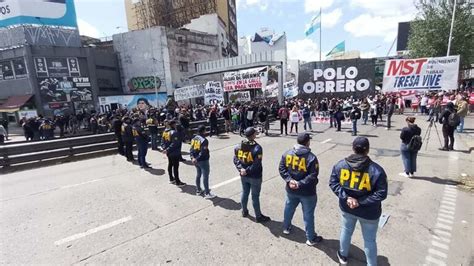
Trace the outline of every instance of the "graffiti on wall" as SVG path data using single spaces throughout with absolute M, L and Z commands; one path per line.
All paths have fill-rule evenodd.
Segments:
M 155 79 L 156 81 L 156 88 L 160 90 L 161 84 L 161 79 L 158 77 L 149 76 L 145 77 L 135 77 L 129 80 L 127 84 L 130 91 L 133 92 L 144 90 L 154 90 L 155 88 Z

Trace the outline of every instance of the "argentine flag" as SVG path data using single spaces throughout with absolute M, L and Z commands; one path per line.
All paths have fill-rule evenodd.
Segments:
M 313 33 L 318 29 L 321 27 L 321 11 L 319 14 L 313 17 L 310 24 L 306 27 L 305 34 L 306 37 Z

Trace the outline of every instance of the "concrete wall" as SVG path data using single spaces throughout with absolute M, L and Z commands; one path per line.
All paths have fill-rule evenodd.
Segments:
M 196 19 L 190 20 L 192 22 L 182 27 L 192 31 L 201 32 L 214 35 L 217 35 L 218 40 L 219 50 L 224 58 L 227 56 L 226 48 L 227 48 L 229 42 L 228 35 L 225 23 L 221 20 L 217 14 L 209 14 L 207 15 L 203 15 Z
M 25 25 L 9 28 L 0 28 L 0 48 L 5 47 L 9 47 L 28 44 L 31 45 L 64 46 L 73 47 L 81 47 L 80 35 L 77 29 L 67 29 L 58 27 L 44 26 Z
M 34 74 L 34 67 L 30 61 L 26 60 L 25 62 L 27 69 L 28 73 L 28 77 L 11 80 L 0 80 L 0 99 L 5 99 L 11 96 L 15 96 L 28 94 L 32 94 L 34 93 L 33 89 L 31 85 L 30 77 Z M 20 47 L 13 49 L 5 50 L 0 52 L 0 61 L 13 59 L 18 58 L 28 59 L 28 52 L 26 47 Z M 31 66 L 33 66 L 33 71 L 31 71 Z
M 161 81 L 160 92 L 166 92 L 172 89 L 172 81 L 170 69 L 164 67 L 169 65 L 169 54 L 167 50 L 167 41 L 165 27 L 154 27 L 148 29 L 129 32 L 118 34 L 113 36 L 114 49 L 119 59 L 119 62 L 122 78 L 121 82 L 124 93 L 147 93 L 154 92 L 154 89 L 132 91 L 127 84 L 134 78 L 152 76 L 157 76 Z

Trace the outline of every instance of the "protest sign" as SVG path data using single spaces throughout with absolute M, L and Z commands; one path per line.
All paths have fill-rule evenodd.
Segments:
M 284 97 L 288 99 L 288 98 L 292 98 L 298 96 L 298 87 L 295 80 L 291 80 L 289 81 L 284 83 L 283 85 L 283 89 Z
M 221 82 L 215 82 L 211 81 L 206 83 L 204 99 L 206 105 L 213 104 L 223 103 L 224 99 L 222 86 L 221 88 Z
M 350 59 L 348 60 L 339 60 L 316 62 L 307 63 L 300 66 L 299 77 L 300 94 L 303 98 L 314 97 L 327 98 L 338 97 L 343 98 L 351 96 L 358 98 L 362 98 L 370 94 L 375 92 L 375 86 L 374 82 L 375 74 L 375 59 Z
M 251 101 L 250 91 L 241 91 L 239 92 L 235 92 L 229 93 L 229 100 L 232 102 L 247 102 Z
M 226 72 L 223 79 L 224 91 L 227 92 L 242 90 L 255 89 L 260 89 L 266 86 L 267 80 L 267 68 L 266 67 L 262 68 L 257 68 L 245 70 L 234 72 Z
M 383 83 L 383 91 L 416 90 L 452 90 L 457 89 L 459 72 L 459 55 L 453 56 L 430 58 L 406 59 L 401 59 L 387 60 L 385 64 Z
M 203 97 L 205 93 L 205 84 L 201 84 L 199 85 L 194 85 L 175 89 L 174 96 L 175 101 L 179 101 L 184 100 L 201 97 Z

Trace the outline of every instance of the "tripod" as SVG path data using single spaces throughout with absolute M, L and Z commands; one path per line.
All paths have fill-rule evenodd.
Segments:
M 441 147 L 443 146 L 438 130 L 436 123 L 434 120 L 435 119 L 430 119 L 430 124 L 429 124 L 425 134 L 422 141 L 423 141 L 424 144 L 426 140 L 425 150 L 427 150 L 428 144 L 430 139 L 431 131 L 431 130 L 434 124 L 436 134 L 437 134 L 439 142 Z

